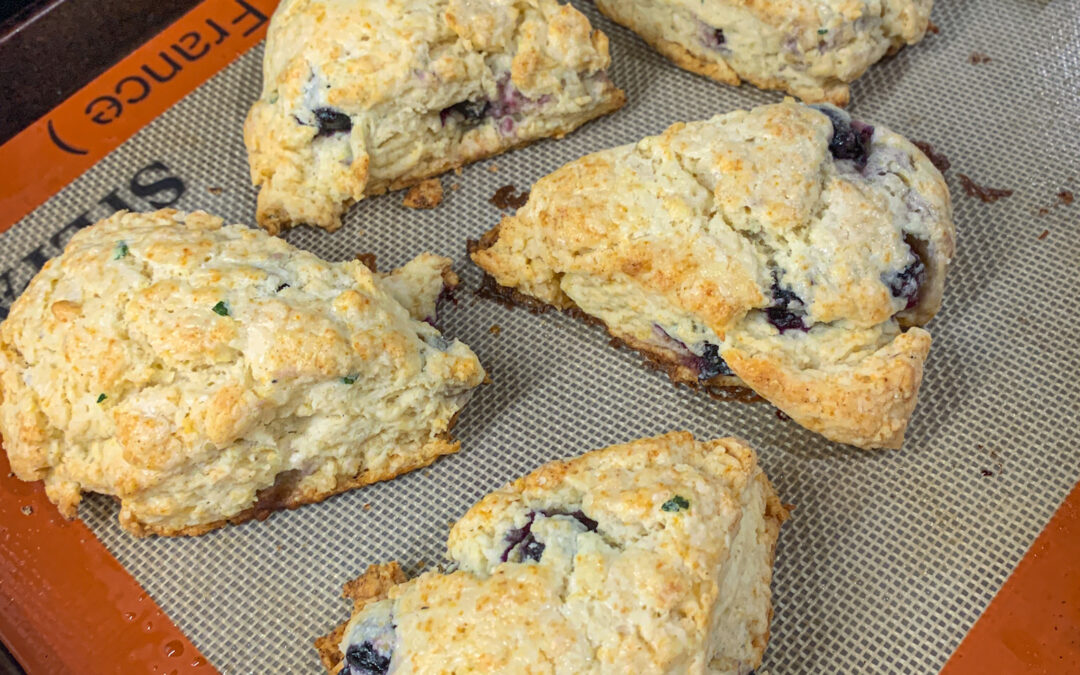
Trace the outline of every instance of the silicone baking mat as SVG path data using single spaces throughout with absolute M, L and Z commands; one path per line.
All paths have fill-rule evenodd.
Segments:
M 371 563 L 398 559 L 413 569 L 441 561 L 448 526 L 483 494 L 553 458 L 675 429 L 688 429 L 700 437 L 738 435 L 750 441 L 784 500 L 798 507 L 781 532 L 774 584 L 775 617 L 764 669 L 771 673 L 934 672 L 942 667 L 1080 477 L 1080 345 L 1075 314 L 1080 288 L 1080 205 L 1070 203 L 1080 188 L 1080 0 L 937 0 L 932 19 L 939 30 L 876 66 L 853 86 L 852 114 L 921 141 L 947 156 L 959 240 L 942 311 L 928 327 L 934 339 L 918 405 L 902 451 L 867 452 L 833 444 L 777 416 L 771 405 L 726 403 L 671 385 L 665 376 L 645 370 L 634 353 L 612 349 L 602 331 L 559 314 L 537 316 L 472 296 L 480 275 L 467 260 L 464 246 L 499 221 L 500 211 L 488 201 L 504 184 L 526 189 L 543 174 L 583 154 L 660 132 L 670 124 L 780 100 L 779 94 L 721 85 L 679 70 L 585 2 L 574 2 L 611 40 L 613 80 L 629 94 L 627 107 L 558 141 L 542 142 L 444 176 L 445 203 L 430 212 L 405 209 L 400 192 L 361 202 L 335 234 L 301 228 L 285 235 L 290 242 L 333 260 L 373 251 L 384 270 L 427 250 L 455 257 L 464 286 L 459 304 L 445 313 L 444 331 L 472 346 L 492 376 L 461 417 L 456 431 L 463 451 L 414 473 L 256 522 L 189 539 L 133 539 L 119 529 L 112 500 L 89 496 L 80 513 L 93 532 L 212 663 L 224 673 L 317 673 L 320 669 L 310 641 L 348 615 L 339 588 Z M 254 223 L 255 193 L 249 181 L 241 128 L 246 111 L 260 91 L 261 42 L 171 107 L 0 236 L 0 305 L 4 312 L 42 259 L 56 254 L 75 226 L 98 220 L 117 208 L 207 210 L 233 222 Z M 94 137 L 71 137 L 51 121 L 38 126 L 59 147 L 93 156 Z M 237 40 L 258 20 L 251 16 L 226 24 L 249 4 L 233 0 L 216 24 Z M 961 173 L 979 185 L 1013 191 L 992 204 L 968 194 Z M 174 52 L 147 51 L 143 58 L 159 76 L 183 60 Z M 217 46 L 209 23 L 200 28 L 205 45 Z M 1078 637 L 1076 616 L 1061 625 Z M 92 110 L 107 116 L 108 100 Z

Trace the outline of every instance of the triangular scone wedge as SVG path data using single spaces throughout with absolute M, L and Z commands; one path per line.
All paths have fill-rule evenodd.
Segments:
M 448 545 L 452 572 L 429 572 L 405 583 L 397 566 L 375 566 L 345 589 L 356 605 L 351 621 L 315 643 L 328 670 L 352 675 L 468 673 L 710 673 L 740 675 L 760 665 L 769 635 L 772 566 L 779 527 L 788 515 L 747 444 L 732 438 L 697 442 L 689 433 L 677 432 L 590 452 L 575 459 L 553 462 L 482 499 L 451 530 Z
M 680 382 L 718 392 L 747 386 L 805 426 L 833 440 L 866 448 L 899 448 L 915 402 L 931 338 L 921 328 L 940 308 L 947 266 L 955 250 L 950 197 L 942 175 L 914 145 L 889 130 L 860 123 L 834 107 L 811 108 L 789 101 L 670 127 L 664 134 L 581 158 L 537 182 L 526 205 L 472 245 L 472 258 L 512 300 L 578 312 L 603 323 L 614 337 L 640 351 Z
M 300 223 L 336 230 L 347 207 L 363 198 L 410 185 L 454 168 L 545 137 L 561 137 L 587 121 L 620 108 L 626 97 L 606 76 L 610 61 L 607 38 L 573 7 L 550 0 L 283 0 L 271 20 L 265 49 L 262 94 L 249 112 L 244 131 L 253 182 L 259 187 L 257 222 L 272 233 Z
M 120 525 L 134 534 L 195 535 L 231 522 L 265 517 L 274 509 L 295 507 L 418 468 L 459 449 L 450 432 L 457 415 L 486 376 L 474 353 L 463 343 L 443 338 L 433 325 L 438 297 L 455 279 L 448 259 L 426 253 L 395 272 L 380 276 L 357 261 L 330 263 L 257 229 L 230 224 L 207 214 L 167 210 L 144 214 L 122 212 L 75 234 L 61 255 L 48 262 L 23 292 L 0 327 L 0 433 L 13 470 L 21 480 L 43 480 L 47 494 L 66 517 L 74 517 L 83 491 L 109 494 L 120 500 Z
M 744 80 L 760 88 L 786 91 L 807 101 L 846 105 L 850 95 L 849 85 L 882 57 L 921 41 L 927 30 L 933 0 L 774 0 L 766 3 L 741 0 L 596 0 L 597 7 L 608 17 L 636 32 L 649 44 L 680 67 L 724 83 L 738 85 Z

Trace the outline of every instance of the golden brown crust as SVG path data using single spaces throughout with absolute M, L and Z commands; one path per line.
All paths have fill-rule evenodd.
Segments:
M 391 588 L 407 581 L 407 577 L 397 562 L 370 565 L 362 575 L 345 583 L 341 596 L 353 601 L 353 613 L 359 612 L 366 604 L 387 598 Z M 348 624 L 348 620 L 335 627 L 330 633 L 315 639 L 314 644 L 323 665 L 329 673 L 337 673 L 342 669 L 344 656 L 340 649 L 340 644 Z
M 683 384 L 692 389 L 704 391 L 717 400 L 751 403 L 766 402 L 763 397 L 748 387 L 737 384 L 738 378 L 719 375 L 703 381 L 689 368 L 681 362 L 675 352 L 628 336 L 617 337 L 604 322 L 584 312 L 567 297 L 568 306 L 561 308 L 545 303 L 511 288 L 499 285 L 491 275 L 484 272 L 476 295 L 492 300 L 508 308 L 521 308 L 533 314 L 543 314 L 549 311 L 560 311 L 588 324 L 603 327 L 610 337 L 609 343 L 616 348 L 623 347 L 637 352 L 644 357 L 643 367 L 666 374 L 674 383 Z M 497 236 L 497 227 L 478 240 L 468 240 L 469 253 L 480 250 L 494 243 L 493 234 Z
M 724 351 L 724 357 L 748 384 L 797 422 L 810 430 L 828 434 L 834 440 L 855 445 L 868 445 L 875 448 L 894 449 L 902 445 L 906 427 L 916 403 L 925 361 L 931 342 L 929 334 L 920 328 L 913 328 L 896 337 L 890 346 L 866 360 L 856 369 L 839 380 L 816 377 L 795 371 L 766 354 L 752 354 L 737 348 Z
M 128 532 L 139 537 L 152 535 L 167 536 L 198 536 L 228 525 L 237 525 L 253 520 L 264 521 L 277 510 L 291 510 L 310 504 L 318 503 L 335 495 L 357 488 L 393 478 L 404 473 L 429 465 L 441 456 L 456 453 L 461 445 L 447 433 L 444 438 L 435 439 L 424 446 L 408 461 L 394 464 L 393 468 L 379 472 L 365 470 L 355 476 L 339 478 L 334 489 L 317 492 L 303 491 L 291 483 L 290 476 L 293 472 L 285 472 L 278 475 L 278 481 L 274 485 L 259 492 L 257 505 L 230 518 L 195 526 L 172 528 L 149 525 L 130 519 L 123 519 L 122 524 Z

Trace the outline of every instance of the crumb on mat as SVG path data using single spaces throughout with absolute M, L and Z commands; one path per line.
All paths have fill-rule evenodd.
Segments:
M 439 178 L 431 178 L 421 182 L 409 189 L 402 202 L 404 206 L 413 209 L 432 209 L 438 206 L 443 201 L 443 190 L 441 182 Z

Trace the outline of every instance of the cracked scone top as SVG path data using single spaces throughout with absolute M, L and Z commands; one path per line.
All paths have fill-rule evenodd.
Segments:
M 730 438 L 700 442 L 684 431 L 593 451 L 575 459 L 553 462 L 480 500 L 451 530 L 448 545 L 453 572 L 428 572 L 407 583 L 396 564 L 375 566 L 345 589 L 356 605 L 351 621 L 315 643 L 328 670 L 346 675 L 465 673 L 709 673 L 740 675 L 760 665 L 770 630 L 772 566 L 778 531 L 787 514 L 748 445 Z
M 451 261 L 426 253 L 391 275 L 375 275 L 357 261 L 329 263 L 256 229 L 233 225 L 204 213 L 166 210 L 148 214 L 121 213 L 75 234 L 61 256 L 49 261 L 21 295 L 0 327 L 0 430 L 13 469 L 21 480 L 43 480 L 49 497 L 67 517 L 74 517 L 83 491 L 117 496 L 122 527 L 136 534 L 199 534 L 227 522 L 265 516 L 273 508 L 297 506 L 416 468 L 458 448 L 449 434 L 455 416 L 485 375 L 473 352 L 459 341 L 448 342 L 428 324 Z
M 637 32 L 646 42 L 683 68 L 735 86 L 744 80 L 760 88 L 786 91 L 809 102 L 828 102 L 845 106 L 849 99 L 849 84 L 886 54 L 920 41 L 926 32 L 933 0 L 596 0 L 597 7 L 611 19 Z
M 955 249 L 949 192 L 940 173 L 918 149 L 894 132 L 855 121 L 833 106 L 816 109 L 789 101 L 673 126 L 661 135 L 580 158 L 536 182 L 528 203 L 473 246 L 472 259 L 519 299 L 582 312 L 604 323 L 612 334 L 661 364 L 675 381 L 708 387 L 748 387 L 808 428 L 837 441 L 863 447 L 899 447 L 916 400 L 931 336 L 921 328 L 940 308 L 947 265 Z
M 259 187 L 257 222 L 273 233 L 291 225 L 308 224 L 336 230 L 347 207 L 365 197 L 414 184 L 425 178 L 543 137 L 564 135 L 586 121 L 619 108 L 626 98 L 605 75 L 610 62 L 606 36 L 592 29 L 586 17 L 572 7 L 549 0 L 284 0 L 273 15 L 265 48 L 262 95 L 249 112 L 244 131 L 253 182 Z

